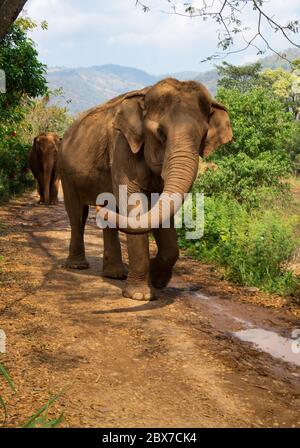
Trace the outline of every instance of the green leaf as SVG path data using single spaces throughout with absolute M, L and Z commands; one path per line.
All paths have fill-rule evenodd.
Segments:
M 0 374 L 2 374 L 5 379 L 13 392 L 16 392 L 16 390 L 13 382 L 10 376 L 4 366 L 0 362 Z
M 52 396 L 45 405 L 44 405 L 34 414 L 22 425 L 22 428 L 30 428 L 35 427 L 38 421 L 40 422 L 42 421 L 44 425 L 47 422 L 43 420 L 42 414 L 48 410 L 48 408 L 62 396 L 66 389 L 65 387 L 60 393 Z M 59 424 L 62 420 L 63 416 L 62 413 L 58 419 L 52 420 L 49 422 L 52 424 Z M 38 420 L 40 416 L 42 420 L 39 420 Z
M 7 418 L 7 409 L 6 404 L 4 400 L 0 394 L 0 407 L 3 409 L 4 413 L 4 419 L 3 424 L 4 426 Z

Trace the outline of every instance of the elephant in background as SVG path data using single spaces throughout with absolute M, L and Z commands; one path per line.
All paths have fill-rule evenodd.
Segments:
M 97 196 L 104 192 L 113 193 L 117 199 L 119 185 L 127 185 L 128 195 L 135 193 L 160 193 L 159 199 L 156 204 L 141 217 L 141 221 L 153 224 L 137 229 L 130 227 L 130 220 L 127 229 L 122 229 L 127 235 L 127 245 L 129 261 L 129 271 L 123 292 L 123 296 L 138 300 L 152 300 L 155 296 L 155 288 L 161 288 L 167 285 L 172 275 L 172 269 L 179 255 L 176 232 L 173 225 L 169 228 L 162 228 L 162 205 L 164 194 L 179 193 L 183 198 L 184 193 L 188 193 L 197 176 L 199 156 L 206 157 L 220 145 L 231 141 L 233 136 L 228 114 L 225 107 L 215 101 L 203 85 L 194 81 L 182 82 L 168 77 L 152 86 L 122 95 L 104 104 L 90 110 L 77 119 L 65 134 L 59 153 L 59 164 L 66 209 L 71 223 L 71 239 L 66 267 L 78 269 L 88 268 L 84 246 L 84 230 L 90 204 L 95 205 Z M 103 274 L 108 277 L 125 279 L 126 275 L 122 260 L 119 238 L 117 228 L 107 228 L 103 230 L 104 240 Z M 152 230 L 157 246 L 157 253 L 154 259 L 150 261 L 148 234 Z M 156 222 L 148 220 L 150 212 L 155 212 Z M 122 218 L 122 214 L 115 213 L 117 226 Z M 172 224 L 174 211 L 170 210 L 169 217 Z
M 37 187 L 40 198 L 39 203 L 47 205 L 53 205 L 58 203 L 58 198 L 59 178 L 57 164 L 58 149 L 62 140 L 54 133 L 48 133 L 43 133 L 36 137 L 34 140 L 33 146 L 29 154 L 29 166 L 37 182 Z

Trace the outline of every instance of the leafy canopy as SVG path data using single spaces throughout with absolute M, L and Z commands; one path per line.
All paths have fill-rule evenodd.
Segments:
M 0 95 L 0 117 L 9 119 L 12 114 L 12 110 L 19 106 L 22 100 L 34 98 L 47 94 L 46 70 L 46 66 L 39 61 L 38 54 L 33 41 L 27 35 L 26 31 L 33 28 L 36 25 L 30 19 L 20 19 L 12 25 L 9 31 L 0 43 L 0 69 L 4 70 L 6 77 L 6 93 Z M 16 120 L 15 115 L 11 119 Z

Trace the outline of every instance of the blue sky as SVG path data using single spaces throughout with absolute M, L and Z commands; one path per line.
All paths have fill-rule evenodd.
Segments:
M 218 27 L 211 22 L 203 22 L 199 19 L 192 19 L 164 13 L 170 11 L 168 0 L 143 0 L 152 7 L 151 12 L 145 14 L 140 8 L 135 6 L 135 0 L 49 0 L 29 0 L 26 7 L 26 13 L 36 21 L 46 20 L 49 25 L 48 31 L 37 30 L 32 33 L 42 60 L 50 66 L 60 66 L 73 67 L 99 65 L 111 63 L 136 67 L 154 74 L 159 74 L 190 70 L 203 71 L 212 67 L 211 63 L 201 64 L 200 61 L 216 51 Z M 300 0 L 269 0 L 267 7 L 268 11 L 285 24 L 289 18 L 295 19 L 300 18 Z M 254 61 L 257 57 L 254 48 L 248 51 L 228 58 L 229 63 L 241 64 Z M 283 50 L 290 45 L 278 34 L 272 37 L 272 45 L 278 50 Z M 255 23 L 252 11 L 245 11 L 248 26 L 253 28 Z M 185 0 L 173 0 L 182 5 Z M 195 5 L 203 0 L 195 0 Z M 300 34 L 296 39 L 300 43 Z M 215 0 L 216 5 L 221 0 Z

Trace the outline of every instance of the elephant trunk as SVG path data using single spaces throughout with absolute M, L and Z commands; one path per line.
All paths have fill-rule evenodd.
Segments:
M 166 150 L 166 155 L 162 175 L 164 182 L 164 188 L 157 201 L 153 207 L 147 212 L 143 214 L 138 218 L 128 217 L 111 212 L 107 213 L 104 209 L 100 209 L 100 216 L 109 223 L 113 223 L 119 230 L 125 233 L 136 234 L 147 233 L 152 229 L 164 226 L 168 227 L 171 219 L 180 208 L 185 199 L 185 194 L 188 193 L 197 175 L 199 156 L 199 139 L 186 137 L 186 134 L 178 132 L 169 139 Z

